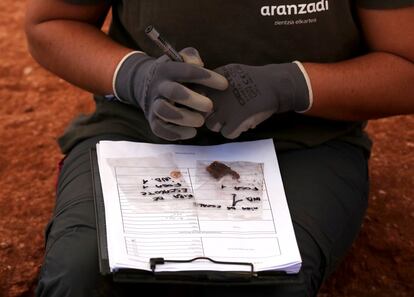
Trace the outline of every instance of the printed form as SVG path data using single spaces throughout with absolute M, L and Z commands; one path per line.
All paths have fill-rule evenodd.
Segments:
M 271 139 L 249 142 L 233 143 L 211 146 L 165 145 L 118 141 L 102 141 L 97 144 L 98 161 L 104 199 L 108 252 L 111 271 L 115 271 L 120 268 L 130 268 L 150 270 L 149 258 L 160 258 L 178 260 L 186 260 L 197 257 L 208 257 L 218 261 L 253 263 L 255 271 L 280 270 L 296 274 L 301 268 L 301 259 L 295 237 L 281 178 L 274 146 Z M 202 259 L 191 263 L 167 263 L 158 267 L 156 271 L 183 271 L 193 270 L 238 271 L 247 270 L 244 266 L 220 265 Z

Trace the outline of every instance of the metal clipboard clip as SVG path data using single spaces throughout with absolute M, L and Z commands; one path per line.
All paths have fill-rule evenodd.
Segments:
M 257 274 L 254 270 L 254 266 L 252 263 L 244 262 L 235 262 L 219 261 L 212 259 L 208 257 L 196 257 L 191 259 L 185 260 L 176 260 L 160 258 L 150 258 L 149 263 L 150 261 L 150 267 L 154 276 L 159 273 L 155 271 L 157 266 L 162 265 L 166 263 L 189 263 L 194 262 L 198 260 L 207 260 L 211 262 L 216 264 L 229 265 L 246 266 L 250 267 L 249 271 L 227 272 L 221 272 L 219 273 L 224 274 L 229 277 L 233 276 L 239 278 L 247 279 L 249 280 L 257 276 Z M 220 272 L 217 271 L 211 271 L 212 274 Z M 193 273 L 197 273 L 196 271 Z

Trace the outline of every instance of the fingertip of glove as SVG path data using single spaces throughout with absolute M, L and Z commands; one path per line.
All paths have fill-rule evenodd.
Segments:
M 194 128 L 189 128 L 191 129 L 187 129 L 185 133 L 182 134 L 180 139 L 178 140 L 185 140 L 193 138 L 197 135 L 197 130 Z
M 190 64 L 201 67 L 204 67 L 204 63 L 201 58 L 199 54 L 198 50 L 192 47 L 188 47 L 179 52 L 181 53 L 180 54 L 183 58 L 185 63 Z
M 232 139 L 232 140 L 238 137 L 240 134 L 238 134 L 232 133 L 228 134 L 222 131 L 221 133 L 223 136 L 224 137 L 228 139 Z
M 215 89 L 223 91 L 227 89 L 229 85 L 228 80 L 223 76 L 221 74 L 215 73 L 214 77 L 216 85 Z
M 206 97 L 207 99 L 209 99 L 204 101 L 202 106 L 200 105 L 199 111 L 206 113 L 211 113 L 213 110 L 214 106 L 212 100 L 210 98 Z
M 220 130 L 222 126 L 219 122 L 214 123 L 214 122 L 207 120 L 206 121 L 206 127 L 210 130 L 214 132 L 220 132 Z

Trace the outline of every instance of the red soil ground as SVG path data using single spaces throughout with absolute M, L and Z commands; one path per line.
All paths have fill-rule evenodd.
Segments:
M 0 164 L 0 296 L 14 297 L 21 296 L 32 296 L 43 255 L 43 230 L 53 208 L 57 161 L 62 157 L 55 140 L 76 113 L 93 111 L 93 105 L 89 95 L 67 84 L 39 67 L 28 54 L 23 29 L 25 0 L 5 0 L 0 2 Z M 414 221 L 414 116 L 401 116 L 369 122 L 368 130 L 375 143 L 371 163 L 371 173 L 372 185 L 369 208 L 361 233 L 337 272 L 325 284 L 319 296 L 351 297 L 355 296 L 396 297 L 414 296 L 414 232 L 412 228 Z

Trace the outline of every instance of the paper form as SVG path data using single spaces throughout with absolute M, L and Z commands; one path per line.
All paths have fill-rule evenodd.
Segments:
M 212 146 L 163 145 L 127 142 L 102 141 L 97 145 L 98 161 L 104 197 L 109 260 L 112 271 L 122 268 L 133 268 L 149 270 L 149 258 L 161 257 L 166 259 L 185 260 L 197 257 L 209 257 L 219 261 L 242 262 L 253 263 L 256 271 L 280 269 L 292 273 L 299 272 L 301 260 L 292 225 L 272 140 L 253 141 Z M 235 166 L 240 173 L 240 181 L 227 177 L 215 182 L 224 190 L 231 188 L 230 194 L 235 193 L 236 199 L 226 194 L 219 198 L 207 171 L 200 170 L 200 164 L 216 160 Z M 247 269 L 241 266 L 236 268 L 232 265 L 219 265 L 204 260 L 191 263 L 168 263 L 157 267 L 157 271 L 202 270 L 230 271 Z M 255 168 L 260 168 L 261 176 L 258 172 Z M 249 168 L 245 172 L 240 168 Z M 206 185 L 208 178 L 211 182 Z

